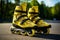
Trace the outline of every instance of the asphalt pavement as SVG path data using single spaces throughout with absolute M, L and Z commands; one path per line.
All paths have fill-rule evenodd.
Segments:
M 13 24 L 9 23 L 0 23 L 0 40 L 60 40 L 60 23 L 48 23 L 52 25 L 52 28 L 50 28 L 50 34 L 48 35 L 38 34 L 33 37 L 26 36 L 14 34 L 13 35 L 10 31 L 10 26 Z

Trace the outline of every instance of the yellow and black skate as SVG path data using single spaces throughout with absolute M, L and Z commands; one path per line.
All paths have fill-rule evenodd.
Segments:
M 49 34 L 50 30 L 49 32 L 49 28 L 51 28 L 51 25 L 41 19 L 39 16 L 38 6 L 33 6 L 29 9 L 28 14 L 28 18 L 30 18 L 30 19 L 33 23 L 37 24 L 38 27 L 36 28 L 37 32 L 39 32 L 45 34 Z M 43 16 L 43 15 L 42 14 L 42 16 Z
M 27 16 L 27 11 L 26 10 L 27 6 L 26 5 L 28 4 L 24 3 L 19 6 L 16 6 L 13 17 L 13 23 L 12 21 L 13 26 L 11 26 L 11 32 L 13 33 L 25 35 L 28 34 L 26 35 L 31 36 L 35 35 L 35 30 L 36 24 L 35 24 L 31 21 L 30 20 Z

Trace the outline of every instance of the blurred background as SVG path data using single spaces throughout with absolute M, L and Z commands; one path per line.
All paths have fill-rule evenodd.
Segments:
M 39 16 L 43 19 L 46 20 L 60 20 L 60 0 L 0 0 L 0 23 L 8 22 L 12 22 L 14 11 L 16 5 L 19 5 L 24 2 L 27 2 L 28 5 L 27 6 L 28 9 L 34 5 L 39 6 L 39 10 L 40 14 Z

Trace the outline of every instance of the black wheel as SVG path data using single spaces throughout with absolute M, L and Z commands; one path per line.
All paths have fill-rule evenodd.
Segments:
M 33 29 L 29 30 L 27 32 L 28 37 L 29 36 L 34 36 L 35 34 L 35 30 Z
M 15 31 L 11 29 L 11 33 L 14 34 L 15 34 Z
M 50 33 L 50 29 L 49 28 L 45 29 L 48 30 L 44 33 L 46 34 L 49 34 Z
M 16 34 L 15 33 L 14 29 L 13 31 L 11 31 L 12 34 Z
M 50 33 L 50 29 L 48 28 L 46 28 L 42 30 L 39 32 L 42 34 L 49 34 Z
M 14 31 L 11 31 L 12 34 L 15 34 Z

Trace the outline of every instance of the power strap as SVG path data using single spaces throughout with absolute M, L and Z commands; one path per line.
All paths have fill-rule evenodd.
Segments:
M 23 17 L 28 17 L 25 15 L 21 15 L 21 16 L 17 18 L 17 21 Z
M 27 21 L 28 20 L 30 19 L 25 19 L 23 20 L 22 20 L 21 24 L 20 22 L 21 25 Z
M 31 20 L 32 22 L 33 20 L 34 19 L 39 16 L 38 15 L 34 16 Z
M 15 10 L 15 12 L 27 13 L 27 11 Z

